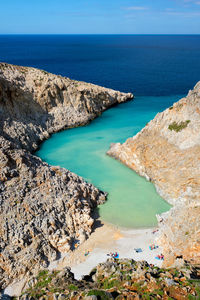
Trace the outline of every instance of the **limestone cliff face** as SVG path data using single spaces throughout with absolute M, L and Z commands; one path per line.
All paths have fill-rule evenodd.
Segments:
M 67 78 L 51 74 L 44 71 L 32 68 L 21 67 L 0 63 L 0 98 L 1 130 L 0 134 L 16 143 L 16 141 L 20 146 L 29 150 L 33 150 L 37 148 L 37 143 L 42 140 L 48 138 L 49 134 L 67 128 L 83 125 L 87 123 L 102 113 L 107 108 L 117 103 L 124 102 L 133 97 L 132 94 L 123 93 L 91 84 L 77 81 Z
M 1 252 L 0 259 L 0 289 L 5 287 L 15 279 L 20 279 L 26 275 L 27 278 L 39 269 L 47 266 L 52 261 L 59 257 L 60 253 L 68 251 L 76 240 L 84 241 L 91 233 L 94 220 L 91 216 L 94 207 L 104 202 L 107 195 L 69 171 L 58 167 L 53 167 L 45 163 L 40 159 L 31 154 L 41 141 L 49 137 L 51 133 L 62 129 L 85 124 L 100 114 L 104 110 L 113 104 L 122 102 L 132 98 L 131 94 L 122 93 L 90 84 L 75 81 L 32 68 L 19 67 L 2 63 L 0 67 L 0 248 Z
M 154 183 L 161 196 L 174 206 L 169 213 L 165 214 L 161 220 L 160 227 L 160 236 L 159 240 L 163 247 L 169 263 L 173 262 L 174 257 L 178 255 L 182 255 L 187 259 L 191 259 L 200 260 L 200 133 L 200 81 L 188 95 L 163 112 L 158 114 L 152 121 L 148 123 L 144 129 L 132 138 L 130 138 L 123 144 L 113 144 L 108 152 L 109 155 L 115 157 L 138 173 Z

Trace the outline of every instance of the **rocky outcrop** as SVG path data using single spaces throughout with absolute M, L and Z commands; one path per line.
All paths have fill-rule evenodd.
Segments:
M 44 71 L 33 68 L 29 68 L 10 65 L 2 63 L 0 66 L 0 113 L 2 117 L 0 125 L 0 134 L 20 146 L 29 150 L 33 150 L 37 148 L 39 142 L 48 138 L 51 133 L 56 132 L 63 129 L 87 124 L 90 121 L 101 114 L 107 108 L 117 103 L 121 103 L 133 98 L 132 94 L 123 93 L 91 84 L 77 81 L 48 73 Z
M 69 171 L 58 167 L 52 167 L 30 153 L 36 149 L 41 141 L 48 138 L 51 133 L 64 129 L 86 124 L 100 114 L 107 108 L 115 104 L 128 100 L 132 95 L 119 92 L 89 84 L 75 81 L 32 68 L 20 67 L 1 63 L 0 68 L 0 252 L 0 288 L 4 288 L 15 279 L 22 279 L 26 274 L 27 278 L 42 267 L 47 267 L 50 262 L 58 258 L 61 252 L 67 252 L 76 240 L 83 242 L 91 233 L 94 220 L 91 216 L 94 208 L 105 201 L 107 195 Z
M 113 144 L 108 152 L 109 155 L 118 159 L 129 167 L 155 184 L 157 190 L 163 198 L 174 206 L 171 210 L 160 218 L 160 234 L 159 241 L 162 245 L 164 249 L 166 260 L 166 264 L 171 264 L 176 256 L 182 255 L 189 260 L 200 261 L 200 177 L 200 81 L 188 95 L 163 112 L 158 114 L 152 121 L 148 123 L 144 129 L 132 138 L 130 138 L 123 144 Z
M 182 268 L 161 269 L 145 262 L 137 262 L 133 260 L 124 259 L 116 260 L 110 259 L 103 263 L 98 265 L 90 274 L 79 281 L 75 280 L 73 274 L 69 269 L 65 269 L 60 272 L 55 272 L 49 273 L 45 271 L 40 272 L 37 277 L 32 279 L 29 283 L 27 288 L 23 296 L 16 298 L 21 300 L 38 299 L 71 299 L 78 300 L 85 299 L 90 300 L 129 299 L 183 299 L 189 299 L 189 294 L 191 299 L 199 299 L 199 286 L 198 282 L 199 276 L 199 269 L 186 263 Z

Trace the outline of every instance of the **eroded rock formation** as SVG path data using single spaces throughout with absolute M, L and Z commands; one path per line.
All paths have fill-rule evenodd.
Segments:
M 198 282 L 199 274 L 199 269 L 186 263 L 182 268 L 161 269 L 153 266 L 144 261 L 138 262 L 133 260 L 123 259 L 117 260 L 110 259 L 103 263 L 99 264 L 89 275 L 85 276 L 79 281 L 75 280 L 73 274 L 69 269 L 65 269 L 60 272 L 55 272 L 49 273 L 45 271 L 40 272 L 37 277 L 31 280 L 23 296 L 16 298 L 22 300 L 43 299 L 55 299 L 94 300 L 101 299 L 99 300 L 141 299 L 171 299 L 180 300 L 193 299 L 199 299 L 199 286 Z
M 91 216 L 93 208 L 104 202 L 106 198 L 106 194 L 69 171 L 58 167 L 52 167 L 30 153 L 36 149 L 41 141 L 48 138 L 51 133 L 67 128 L 86 124 L 104 111 L 108 107 L 132 98 L 133 94 L 127 94 L 58 76 L 36 69 L 16 66 L 0 63 L 0 70 L 0 248 L 1 252 L 0 259 L 0 288 L 4 288 L 16 278 L 21 279 L 24 275 L 28 277 L 42 267 L 48 266 L 49 262 L 59 257 L 59 253 L 68 251 L 76 239 L 84 241 L 91 233 L 94 220 Z
M 159 219 L 160 231 L 159 241 L 164 249 L 166 259 L 165 263 L 170 264 L 174 261 L 175 257 L 183 255 L 183 257 L 192 261 L 200 262 L 200 133 L 200 81 L 191 92 L 185 97 L 163 112 L 158 114 L 153 120 L 146 125 L 144 129 L 135 136 L 129 139 L 123 144 L 112 144 L 108 154 L 118 159 L 129 167 L 155 184 L 157 190 L 163 198 L 173 205 L 173 208 Z
M 0 109 L 1 119 L 0 134 L 11 141 L 28 150 L 33 150 L 37 148 L 39 142 L 48 138 L 50 133 L 56 132 L 63 129 L 82 125 L 86 124 L 99 115 L 107 108 L 117 103 L 124 102 L 133 97 L 133 95 L 124 93 L 101 87 L 88 83 L 71 80 L 67 78 L 55 75 L 38 69 L 15 66 L 2 63 L 0 63 Z

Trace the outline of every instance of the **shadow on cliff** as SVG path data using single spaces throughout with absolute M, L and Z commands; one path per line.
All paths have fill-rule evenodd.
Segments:
M 3 293 L 5 292 L 0 292 L 0 299 L 2 300 L 6 300 L 13 299 L 13 298 L 6 294 Z
M 97 208 L 99 207 L 95 208 L 92 214 L 92 218 L 94 219 L 94 223 L 92 227 L 92 232 L 95 232 L 96 229 L 102 227 L 104 225 L 100 219 L 99 208 Z
M 22 88 L 21 78 L 19 78 L 19 83 L 14 85 L 8 80 L 4 78 L 0 78 L 0 133 L 4 138 L 8 140 L 14 144 L 19 144 L 23 148 L 30 150 L 32 150 L 32 144 L 41 142 L 38 137 L 41 133 L 41 131 L 47 131 L 47 119 L 49 124 L 51 124 L 53 120 L 53 116 L 49 114 L 47 110 L 39 103 L 34 100 L 34 94 L 30 91 L 28 89 L 24 90 Z M 16 140 L 16 134 L 12 134 L 16 129 L 16 123 L 18 123 L 18 130 L 17 134 L 18 138 Z M 6 130 L 10 127 L 10 128 L 14 130 Z

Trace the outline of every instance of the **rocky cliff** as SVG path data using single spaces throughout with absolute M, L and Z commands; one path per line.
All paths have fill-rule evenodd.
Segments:
M 43 140 L 48 138 L 51 133 L 64 129 L 86 124 L 99 115 L 107 108 L 117 103 L 123 102 L 133 97 L 133 95 L 122 93 L 94 85 L 76 81 L 32 68 L 21 67 L 0 63 L 0 70 L 0 252 L 0 290 L 17 278 L 29 277 L 41 267 L 46 267 L 52 261 L 60 257 L 60 252 L 67 252 L 76 240 L 83 242 L 91 233 L 94 220 L 91 216 L 94 207 L 104 202 L 106 198 L 106 193 L 100 191 L 92 185 L 87 183 L 81 178 L 67 170 L 57 167 L 53 167 L 45 163 L 40 159 L 31 154 Z
M 123 93 L 91 84 L 77 81 L 67 78 L 51 74 L 44 71 L 33 68 L 15 66 L 2 63 L 0 65 L 0 109 L 1 119 L 0 134 L 19 146 L 33 151 L 43 139 L 47 139 L 51 133 L 67 128 L 84 125 L 102 113 L 107 108 L 117 103 L 125 102 L 129 99 L 134 98 L 132 94 Z
M 200 134 L 200 81 L 188 95 L 163 112 L 158 114 L 153 120 L 146 125 L 144 129 L 135 136 L 129 139 L 123 144 L 113 144 L 108 152 L 109 155 L 118 159 L 129 167 L 155 184 L 157 190 L 163 198 L 174 206 L 170 211 L 159 218 L 160 234 L 158 242 L 163 246 L 166 259 L 165 264 L 171 264 L 176 256 L 181 256 L 192 261 L 200 261 Z
M 191 299 L 199 299 L 200 294 L 199 285 L 199 268 L 192 266 L 187 263 L 181 268 L 161 269 L 145 262 L 137 262 L 133 260 L 123 259 L 117 260 L 109 259 L 107 262 L 100 264 L 88 275 L 79 281 L 75 280 L 72 272 L 68 269 L 51 273 L 46 271 L 41 271 L 38 276 L 32 279 L 29 283 L 23 296 L 16 298 L 21 300 L 44 299 L 51 299 L 98 300 L 103 300 L 142 299 L 146 300 L 161 299 L 165 300 L 170 299 L 182 300 Z

